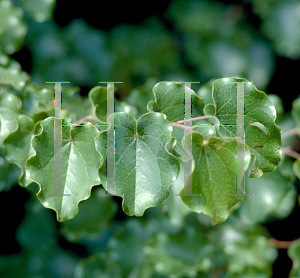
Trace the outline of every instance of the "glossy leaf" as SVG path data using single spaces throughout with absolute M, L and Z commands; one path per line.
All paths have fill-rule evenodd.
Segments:
M 1 32 L 0 40 L 0 44 L 3 48 L 6 53 L 11 54 L 19 50 L 22 44 L 27 33 L 27 27 L 22 16 L 23 14 L 22 10 L 14 5 L 12 1 L 8 0 L 2 0 L 0 3 L 0 34 Z
M 54 193 L 54 179 L 55 175 L 54 170 L 54 118 L 50 117 L 40 123 L 44 130 L 32 139 L 32 146 L 37 154 L 28 160 L 25 167 L 29 178 L 36 182 L 40 185 L 40 190 L 37 196 L 43 205 L 56 211 L 58 221 L 65 221 L 74 217 L 78 212 L 78 203 L 90 197 L 92 186 L 100 184 L 100 179 L 98 174 L 98 170 L 100 166 L 100 154 L 96 151 L 94 140 L 98 134 L 98 130 L 93 126 L 89 126 L 71 127 L 69 123 L 65 120 L 61 121 L 65 125 L 62 129 L 62 146 L 61 150 L 62 154 L 62 190 L 60 196 L 46 196 Z M 62 194 L 72 194 L 69 196 L 62 196 Z M 58 179 L 61 177 L 55 177 Z
M 293 266 L 291 271 L 289 275 L 289 278 L 296 278 L 300 276 L 300 241 L 296 241 L 292 243 L 288 249 L 288 255 L 293 261 Z
M 202 135 L 197 132 L 192 132 L 192 151 L 195 162 L 195 168 L 193 172 L 189 177 L 185 186 L 193 194 L 201 194 L 201 196 L 182 196 L 184 203 L 192 210 L 199 213 L 204 213 L 212 217 L 212 224 L 216 224 L 224 222 L 228 217 L 231 208 L 244 198 L 241 196 L 229 196 L 229 194 L 236 194 L 237 186 L 239 186 L 241 181 L 237 181 L 236 156 L 236 152 L 237 144 L 236 140 L 226 141 L 216 137 L 209 137 L 208 141 L 204 140 Z M 248 168 L 250 161 L 250 151 L 246 146 L 245 153 L 245 169 Z M 184 188 L 180 193 L 184 195 Z
M 5 140 L 8 136 L 8 135 L 17 130 L 18 126 L 18 122 L 17 119 L 18 117 L 21 113 L 20 106 L 21 108 L 21 102 L 19 98 L 12 94 L 5 91 L 0 92 L 0 145 L 0 150 L 3 146 L 4 139 Z
M 114 183 L 115 194 L 119 195 L 123 195 L 123 209 L 126 214 L 131 215 L 142 216 L 145 210 L 150 207 L 156 206 L 168 197 L 169 193 L 168 188 L 178 177 L 180 168 L 178 160 L 166 150 L 166 144 L 171 140 L 172 126 L 166 121 L 164 113 L 148 113 L 143 115 L 137 120 L 132 116 L 128 114 L 119 112 L 109 117 L 109 121 L 115 121 L 115 170 Z M 98 151 L 105 157 L 107 133 L 103 131 L 97 139 L 96 143 Z M 100 169 L 100 174 L 103 186 L 106 188 L 105 175 L 106 164 L 104 160 Z M 111 124 L 108 130 L 108 136 L 113 132 Z
M 276 115 L 276 111 L 274 106 L 265 93 L 258 90 L 256 88 L 253 84 L 248 83 L 244 85 L 244 104 L 245 114 L 244 112 L 245 143 L 256 157 L 255 163 L 250 177 L 260 177 L 264 172 L 274 172 L 281 159 L 281 140 L 280 129 L 275 123 Z M 237 84 L 231 82 L 242 82 L 248 80 L 235 78 L 224 78 L 216 80 L 213 84 L 213 94 L 214 104 L 216 107 L 216 116 L 219 120 L 221 125 L 219 129 L 219 132 L 222 136 L 231 138 L 236 136 L 237 132 L 236 123 L 237 125 Z
M 191 94 L 192 107 L 191 108 L 192 117 L 203 116 L 203 99 L 199 98 L 192 90 L 182 84 L 174 82 L 167 82 L 163 81 L 156 84 L 153 88 L 153 93 L 156 101 L 150 101 L 147 106 L 148 111 L 165 113 L 167 121 L 174 122 L 185 119 L 185 93 Z M 172 137 L 176 138 L 177 142 L 174 149 L 174 154 L 182 161 L 184 161 L 183 144 L 182 139 L 184 135 L 184 130 L 179 127 L 173 127 Z M 198 123 L 199 121 L 193 123 L 193 125 Z
M 24 187 L 28 186 L 31 182 L 25 174 L 25 164 L 28 159 L 35 154 L 35 153 L 31 145 L 31 141 L 34 135 L 35 125 L 33 121 L 29 116 L 21 115 L 17 118 L 18 122 L 18 129 L 7 137 L 4 142 L 5 146 L 5 157 L 9 162 L 14 163 L 18 165 L 22 171 L 19 180 L 19 184 Z
M 78 241 L 80 238 L 88 236 L 91 237 L 95 236 L 101 232 L 115 215 L 118 207 L 114 200 L 106 195 L 104 190 L 94 189 L 92 193 L 91 197 L 86 201 L 79 204 L 79 213 L 72 219 L 63 223 L 62 222 L 61 231 L 69 240 L 74 241 Z

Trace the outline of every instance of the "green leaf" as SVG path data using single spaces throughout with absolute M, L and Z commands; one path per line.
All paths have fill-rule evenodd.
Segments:
M 83 278 L 87 277 L 92 278 L 107 277 L 122 278 L 122 270 L 119 264 L 115 263 L 110 260 L 108 255 L 105 253 L 100 253 L 93 255 L 85 259 L 83 259 L 78 263 L 74 272 L 74 278 Z
M 140 264 L 144 257 L 143 250 L 145 245 L 151 238 L 151 229 L 149 229 L 149 226 L 142 224 L 136 219 L 130 219 L 124 223 L 122 229 L 109 240 L 107 249 L 108 249 L 106 253 L 108 254 L 111 262 L 117 263 L 122 267 L 123 277 L 130 277 L 129 274 L 133 268 Z
M 213 104 L 212 93 L 212 85 L 215 80 L 216 79 L 211 79 L 211 80 L 207 82 L 202 85 L 201 86 L 197 92 L 197 95 L 201 98 L 203 98 L 203 103 L 206 105 L 210 103 Z
M 2 192 L 9 191 L 12 187 L 18 183 L 18 178 L 20 175 L 20 169 L 14 164 L 8 163 L 4 158 L 3 154 L 3 150 L 1 150 L 0 153 L 0 192 Z
M 191 211 L 183 202 L 180 196 L 178 196 L 174 195 L 179 193 L 182 188 L 182 186 L 184 183 L 184 170 L 183 172 L 184 167 L 183 163 L 181 163 L 180 168 L 180 172 L 177 180 L 171 185 L 169 190 L 170 194 L 168 198 L 162 203 L 162 207 L 163 211 L 167 214 L 170 219 L 170 223 L 175 226 L 177 227 L 181 227 L 184 223 L 185 216 L 191 212 Z
M 148 112 L 146 107 L 148 102 L 154 99 L 154 97 L 152 91 L 153 86 L 156 84 L 156 80 L 153 79 L 155 78 L 149 78 L 145 84 L 141 86 L 137 87 L 130 91 L 130 95 L 126 98 L 125 97 L 124 101 L 132 106 L 134 110 L 133 112 L 135 117 L 139 117 L 143 114 Z
M 282 1 L 282 3 L 276 3 L 272 9 L 270 9 L 268 16 L 263 16 L 262 29 L 264 33 L 273 43 L 275 49 L 279 56 L 283 56 L 295 60 L 300 58 L 300 36 L 298 31 L 299 29 L 299 15 L 298 10 L 300 6 L 298 1 Z M 288 15 L 288 21 L 285 19 Z
M 300 242 L 299 240 L 294 242 L 293 242 L 288 249 L 288 256 L 292 259 L 293 263 L 293 266 L 291 271 L 289 275 L 289 278 L 298 278 L 300 275 Z
M 224 249 L 224 254 L 228 265 L 227 267 L 228 277 L 234 277 L 236 278 L 241 277 L 245 278 L 250 277 L 271 277 L 272 270 L 272 266 L 277 256 L 278 252 L 276 248 L 270 246 L 267 239 L 269 236 L 265 229 L 258 225 L 253 225 L 249 226 L 237 221 L 230 221 L 228 224 L 220 226 L 221 232 L 220 239 Z
M 239 213 L 242 219 L 247 223 L 262 223 L 278 219 L 286 218 L 293 210 L 296 202 L 297 194 L 294 185 L 286 178 L 281 175 L 278 168 L 274 173 L 267 173 L 258 179 L 246 179 L 246 190 L 247 194 L 254 194 L 254 196 L 247 196 L 243 201 L 239 210 Z
M 191 94 L 192 105 L 191 109 L 193 118 L 203 115 L 203 99 L 199 98 L 195 93 L 195 92 L 182 84 L 175 82 L 168 82 L 164 81 L 156 84 L 153 88 L 153 93 L 156 101 L 150 101 L 147 106 L 148 111 L 153 112 L 160 112 L 165 114 L 168 122 L 174 122 L 185 119 L 185 93 Z M 184 162 L 184 155 L 183 150 L 184 148 L 182 140 L 184 135 L 184 131 L 183 128 L 177 127 L 173 127 L 172 137 L 176 137 L 177 143 L 174 150 L 177 158 Z M 198 123 L 197 123 L 193 122 L 193 125 Z
M 22 98 L 22 109 L 24 113 L 32 117 L 35 114 L 47 111 L 49 111 L 53 109 L 54 101 L 54 92 L 53 88 L 39 87 L 33 84 L 28 84 L 24 89 L 24 91 L 20 97 Z M 54 114 L 51 115 L 54 116 Z
M 58 221 L 65 221 L 74 217 L 78 212 L 78 203 L 89 198 L 92 186 L 100 184 L 100 179 L 98 174 L 98 170 L 100 166 L 100 154 L 96 151 L 94 140 L 99 133 L 95 126 L 82 126 L 79 127 L 71 126 L 68 121 L 62 119 L 62 146 L 61 150 L 62 154 L 62 189 L 61 196 L 46 196 L 54 193 L 54 179 L 55 175 L 54 170 L 54 117 L 49 117 L 40 123 L 43 129 L 41 133 L 32 139 L 32 146 L 36 152 L 36 155 L 30 158 L 27 162 L 25 168 L 28 174 L 28 177 L 40 185 L 40 190 L 37 196 L 45 208 L 50 208 L 56 211 Z M 69 196 L 62 196 L 62 194 L 72 194 Z M 61 177 L 55 177 L 58 179 Z
M 91 197 L 86 201 L 79 204 L 79 213 L 72 219 L 66 222 L 62 222 L 61 231 L 69 240 L 73 241 L 77 241 L 81 238 L 87 236 L 93 237 L 100 233 L 113 218 L 117 211 L 118 206 L 111 197 L 105 196 L 105 191 L 100 189 L 101 188 L 96 188 L 92 193 Z
M 298 98 L 294 100 L 292 104 L 292 109 L 291 114 L 294 119 L 296 122 L 297 127 L 300 127 L 300 98 Z
M 69 87 L 65 86 L 62 90 L 62 108 L 63 110 L 67 110 L 72 119 L 72 122 L 74 122 L 82 119 L 87 116 L 92 114 L 92 104 L 89 98 L 87 97 L 82 97 L 79 92 L 81 88 L 75 87 Z
M 280 128 L 275 124 L 276 114 L 275 107 L 264 92 L 257 90 L 253 84 L 249 83 L 244 85 L 244 113 L 245 143 L 250 148 L 251 153 L 255 154 L 256 158 L 253 170 L 254 171 L 249 177 L 259 177 L 264 174 L 262 173 L 275 171 L 281 159 L 281 139 Z M 220 136 L 232 138 L 236 136 L 237 132 L 237 84 L 231 82 L 240 82 L 247 81 L 246 79 L 234 78 L 225 78 L 216 80 L 213 84 L 213 96 L 214 104 L 216 107 L 216 116 L 219 120 L 221 125 L 219 129 Z M 223 125 L 230 125 L 228 126 L 221 126 Z
M 97 119 L 102 123 L 106 123 L 107 121 L 107 89 L 106 87 L 96 86 L 89 93 L 89 97 L 93 105 L 94 109 L 94 114 Z M 115 104 L 115 111 L 118 112 L 124 112 L 133 115 L 132 109 L 129 105 L 122 101 L 116 99 L 114 100 Z
M 30 27 L 30 31 L 26 39 L 33 58 L 32 75 L 32 79 L 39 84 L 44 84 L 45 80 L 66 80 L 79 86 L 92 87 L 100 81 L 110 80 L 113 61 L 112 55 L 107 49 L 106 34 L 98 29 L 93 28 L 81 19 L 73 19 L 70 24 L 63 29 L 56 25 L 55 21 L 50 21 L 41 23 L 31 22 Z
M 29 77 L 27 73 L 22 71 L 20 64 L 14 61 L 11 61 L 7 67 L 1 67 L 0 65 L 0 84 L 5 86 L 10 85 L 13 89 L 17 91 L 21 91 L 24 87 Z
M 142 115 L 137 121 L 133 116 L 120 112 L 108 117 L 110 122 L 115 121 L 115 169 L 114 186 L 116 195 L 123 195 L 123 209 L 126 214 L 131 215 L 142 216 L 146 208 L 158 205 L 169 196 L 168 187 L 178 178 L 180 167 L 178 160 L 166 150 L 166 144 L 171 140 L 172 126 L 166 121 L 164 113 L 149 113 Z M 109 139 L 111 132 L 114 132 L 111 125 L 107 132 L 102 132 L 96 141 L 96 145 L 99 152 L 105 157 L 107 134 Z M 104 160 L 100 169 L 100 174 L 102 182 L 105 188 L 105 172 L 106 164 Z
M 8 54 L 12 54 L 18 50 L 19 50 L 22 44 L 27 33 L 27 26 L 24 21 L 22 15 L 23 13 L 21 9 L 16 7 L 10 0 L 2 0 L 0 3 L 1 6 L 0 11 L 0 34 L 1 32 L 0 41 L 0 45 L 4 50 Z
M 19 178 L 19 184 L 24 187 L 27 187 L 31 182 L 25 174 L 25 164 L 28 159 L 35 154 L 35 153 L 31 145 L 31 140 L 34 136 L 35 124 L 33 120 L 29 117 L 24 115 L 20 115 L 17 119 L 19 125 L 17 130 L 9 135 L 4 141 L 5 147 L 5 154 L 4 152 L 5 157 L 9 162 L 17 164 L 20 168 L 22 172 Z
M 192 132 L 192 152 L 195 163 L 195 168 L 193 172 L 189 177 L 185 186 L 188 190 L 188 187 L 193 194 L 201 194 L 201 196 L 182 196 L 184 203 L 192 210 L 199 213 L 203 213 L 211 216 L 213 225 L 224 222 L 228 217 L 231 208 L 244 198 L 241 196 L 229 196 L 229 194 L 236 194 L 237 187 L 242 181 L 237 181 L 236 156 L 237 142 L 236 140 L 226 141 L 216 137 L 209 137 L 208 141 L 204 140 L 202 135 L 197 132 Z M 245 171 L 248 167 L 251 159 L 249 150 L 246 145 L 245 152 Z M 181 193 L 184 194 L 184 188 Z
M 8 135 L 17 130 L 18 126 L 18 123 L 17 119 L 18 117 L 21 113 L 20 106 L 21 108 L 21 102 L 19 98 L 12 94 L 5 91 L 0 92 L 0 150 L 3 146 L 4 139 L 5 140 L 8 136 Z
M 144 247 L 145 260 L 144 261 L 151 265 L 152 272 L 155 272 L 159 274 L 164 274 L 168 277 L 195 277 L 198 271 L 208 272 L 216 267 L 215 264 L 218 260 L 215 260 L 217 256 L 215 247 L 213 246 L 213 242 L 208 240 L 202 232 L 204 231 L 199 231 L 199 227 L 193 227 L 192 224 L 184 227 L 176 233 L 166 233 L 160 232 L 154 236 L 150 243 Z M 153 278 L 157 276 L 149 276 Z
M 23 7 L 28 13 L 31 18 L 38 22 L 43 22 L 51 19 L 52 18 L 52 14 L 55 6 L 55 0 L 19 0 Z

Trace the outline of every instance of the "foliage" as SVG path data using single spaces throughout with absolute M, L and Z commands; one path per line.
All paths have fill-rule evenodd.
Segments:
M 300 174 L 300 155 L 293 149 L 300 127 L 300 101 L 296 98 L 291 112 L 285 112 L 281 100 L 277 95 L 264 93 L 272 75 L 275 53 L 296 60 L 299 56 L 299 38 L 286 30 L 287 26 L 280 21 L 285 13 L 291 14 L 289 25 L 297 30 L 299 16 L 296 11 L 299 5 L 296 1 L 248 1 L 262 21 L 262 32 L 258 33 L 247 23 L 244 13 L 239 7 L 208 1 L 175 1 L 168 7 L 165 18 L 173 24 L 177 37 L 157 18 L 152 18 L 140 26 L 120 25 L 105 33 L 90 26 L 82 20 L 75 20 L 65 28 L 60 28 L 52 19 L 55 1 L 0 0 L 0 131 L 0 195 L 10 192 L 19 184 L 30 197 L 25 207 L 25 217 L 17 229 L 16 238 L 21 248 L 19 253 L 0 257 L 0 277 L 219 277 L 271 277 L 273 264 L 278 254 L 276 246 L 270 245 L 270 235 L 262 224 L 286 218 L 293 210 L 300 198 L 296 187 Z M 237 166 L 238 149 L 237 118 L 238 82 L 244 82 L 244 169 Z M 113 77 L 125 83 L 116 86 L 120 93 L 115 100 L 115 114 L 107 115 L 107 87 L 95 85 L 101 80 L 109 80 Z M 55 118 L 53 85 L 45 84 L 44 80 L 63 80 L 71 81 L 71 85 L 62 85 L 62 119 Z M 19 50 L 25 44 L 33 56 L 32 73 L 24 72 L 19 63 L 9 56 Z M 290 277 L 297 277 L 299 272 L 299 240 L 289 246 L 288 254 L 294 263 Z M 71 244 L 82 244 L 86 250 L 85 259 L 61 247 L 58 235 Z M 190 78 L 207 80 L 195 91 L 179 82 Z M 56 176 L 54 164 L 60 152 L 62 157 L 61 176 Z M 233 196 L 243 180 L 245 184 L 245 192 L 255 196 Z M 55 126 L 61 122 L 61 143 L 55 140 Z M 54 195 L 58 178 L 62 186 L 61 195 Z M 88 96 L 82 96 L 79 85 L 90 88 Z M 185 118 L 186 109 L 191 109 L 192 119 Z M 186 95 L 191 96 L 191 107 L 187 106 Z M 113 159 L 113 172 L 107 171 Z M 266 42 L 264 34 L 271 40 Z

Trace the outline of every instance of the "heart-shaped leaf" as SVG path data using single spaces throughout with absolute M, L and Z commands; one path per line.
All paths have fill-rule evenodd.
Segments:
M 197 132 L 192 132 L 192 152 L 195 163 L 195 168 L 193 172 L 189 177 L 184 187 L 194 194 L 201 194 L 201 196 L 181 196 L 186 205 L 193 211 L 206 214 L 212 217 L 212 224 L 216 224 L 224 222 L 228 217 L 231 208 L 243 199 L 243 196 L 229 196 L 229 194 L 236 194 L 237 188 L 240 184 L 242 180 L 237 180 L 236 154 L 237 148 L 237 141 L 235 140 L 228 141 L 215 137 L 209 137 L 207 141 L 203 140 L 203 136 Z M 250 150 L 246 147 L 245 150 L 245 169 L 247 169 L 251 160 Z M 182 190 L 181 194 L 184 194 L 184 190 Z
M 171 141 L 172 126 L 166 121 L 164 113 L 149 113 L 142 115 L 137 121 L 133 116 L 120 112 L 108 117 L 110 122 L 115 121 L 115 168 L 114 185 L 115 193 L 119 195 L 123 195 L 123 209 L 126 214 L 141 216 L 147 208 L 155 206 L 159 204 L 168 197 L 169 193 L 168 188 L 178 177 L 180 168 L 179 161 L 171 154 L 166 149 L 166 144 Z M 105 147 L 107 136 L 110 138 L 111 132 L 114 132 L 111 125 L 107 132 L 102 132 L 96 141 L 96 145 L 99 152 L 105 157 Z M 105 185 L 105 176 L 106 162 L 103 160 L 100 170 L 102 184 Z
M 246 83 L 244 86 L 244 119 L 245 141 L 246 145 L 250 148 L 251 153 L 255 154 L 256 158 L 250 177 L 259 177 L 266 172 L 272 172 L 276 170 L 277 166 L 281 160 L 281 139 L 280 128 L 275 124 L 276 112 L 274 105 L 264 92 L 260 91 L 251 83 Z M 233 82 L 249 82 L 245 79 L 237 78 L 224 78 L 214 81 L 213 86 L 213 98 L 216 109 L 216 116 L 219 120 L 221 125 L 219 129 L 220 136 L 234 138 L 237 134 L 237 84 Z
M 156 101 L 150 101 L 147 106 L 148 111 L 153 112 L 160 112 L 165 114 L 168 122 L 174 122 L 185 119 L 185 93 L 191 94 L 192 107 L 191 108 L 192 118 L 204 115 L 203 114 L 203 99 L 196 95 L 195 92 L 183 84 L 175 82 L 168 82 L 164 81 L 156 84 L 153 88 L 153 93 Z M 182 139 L 184 135 L 184 130 L 179 127 L 173 127 L 173 132 L 171 136 L 176 138 L 177 142 L 174 149 L 174 153 L 182 162 L 184 159 L 183 146 Z M 192 124 L 196 124 L 195 122 Z
M 71 127 L 68 121 L 62 119 L 62 141 L 60 150 L 62 154 L 62 177 L 56 177 L 54 171 L 54 158 L 58 155 L 54 153 L 54 117 L 49 117 L 40 123 L 43 129 L 41 133 L 32 139 L 32 146 L 36 152 L 36 155 L 30 158 L 26 163 L 26 170 L 28 177 L 40 185 L 40 190 L 37 195 L 43 206 L 50 208 L 56 211 L 58 221 L 65 221 L 74 217 L 78 212 L 78 203 L 90 197 L 92 186 L 100 184 L 100 180 L 98 172 L 100 165 L 100 155 L 95 148 L 95 139 L 99 133 L 96 127 L 83 125 Z M 54 179 L 62 179 L 62 190 L 61 194 L 54 194 Z M 70 194 L 70 196 L 63 196 L 63 194 Z

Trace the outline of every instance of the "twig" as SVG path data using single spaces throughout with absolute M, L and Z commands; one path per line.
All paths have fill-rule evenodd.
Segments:
M 290 146 L 283 148 L 283 152 L 284 154 L 293 158 L 297 160 L 299 160 L 300 158 L 300 154 L 292 150 L 291 150 Z
M 272 238 L 268 239 L 268 241 L 269 245 L 273 246 L 279 249 L 287 249 L 295 242 L 300 240 L 300 238 L 296 239 L 292 241 L 283 241 L 277 240 L 273 238 Z
M 300 134 L 300 130 L 296 127 L 288 131 L 283 134 L 282 134 L 281 138 L 282 140 L 294 135 L 298 135 Z
M 191 130 L 197 128 L 199 127 L 197 126 L 193 126 L 195 127 L 182 125 L 175 123 L 171 123 L 172 126 L 179 127 L 187 130 Z
M 190 119 L 180 120 L 174 123 L 178 124 L 185 123 L 185 122 L 189 122 L 197 120 L 207 119 L 210 117 L 208 116 L 202 116 L 193 118 Z
M 87 115 L 89 116 L 86 116 L 83 118 L 73 123 L 73 125 L 76 124 L 78 124 L 85 121 L 92 119 L 92 115 Z

